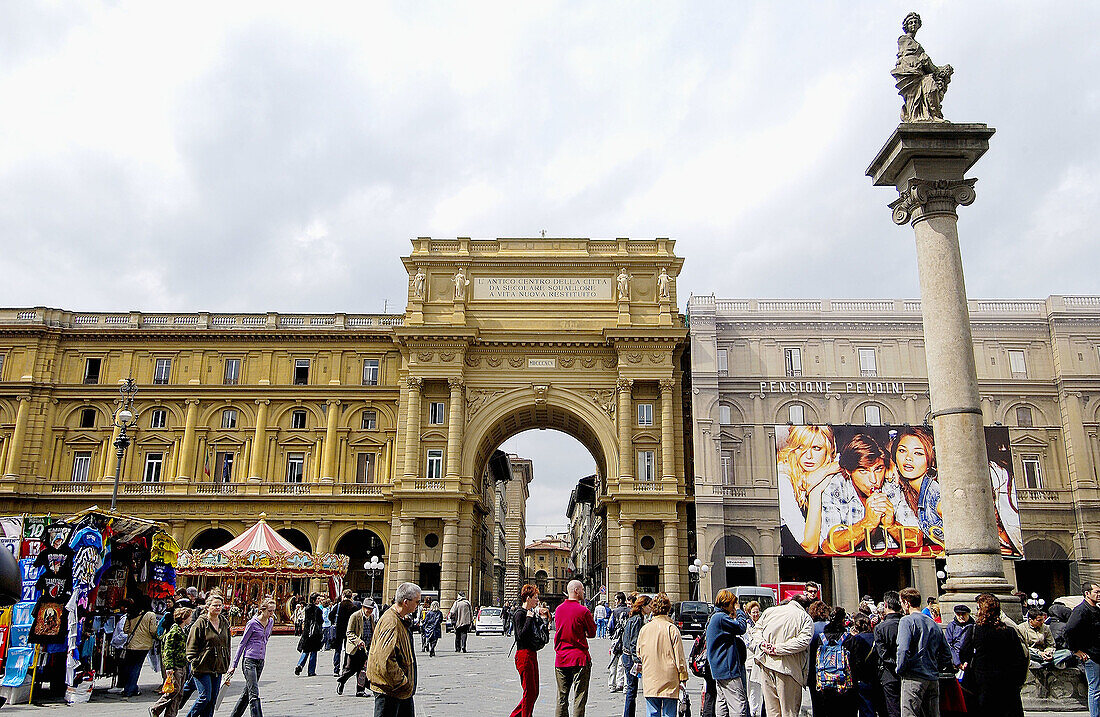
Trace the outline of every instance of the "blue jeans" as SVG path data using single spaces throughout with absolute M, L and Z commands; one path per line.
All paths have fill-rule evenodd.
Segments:
M 625 674 L 625 692 L 624 717 L 636 717 L 637 692 L 639 677 L 631 674 L 631 670 L 634 663 L 633 659 L 628 655 L 624 654 L 622 657 L 622 662 Z
M 646 717 L 677 717 L 678 700 L 676 698 L 646 697 Z
M 264 660 L 244 657 L 242 667 L 242 672 L 245 682 L 245 686 L 232 712 L 232 717 L 243 717 L 245 710 L 249 709 L 251 717 L 263 717 L 258 685 L 264 666 Z
M 334 652 L 333 661 L 333 666 L 334 674 L 339 674 L 342 667 L 341 657 L 343 645 L 343 640 L 334 640 L 333 647 Z
M 219 690 L 221 685 L 221 675 L 206 673 L 196 673 L 192 675 L 197 689 L 198 695 L 187 717 L 212 717 Z
M 123 686 L 123 695 L 136 695 L 139 693 L 138 686 L 138 682 L 143 663 L 148 653 L 148 650 L 133 650 L 127 649 L 123 655 L 122 670 L 122 675 L 125 679 Z
M 307 672 L 308 676 L 315 676 L 316 672 L 317 652 L 313 651 L 314 652 L 305 652 L 301 653 L 300 658 L 297 664 L 299 668 L 305 666 L 308 658 L 308 670 Z
M 1090 717 L 1100 717 L 1100 664 L 1091 659 L 1084 662 L 1083 666 L 1088 685 L 1088 705 Z
M 596 620 L 597 626 L 597 637 L 602 638 L 606 637 L 607 626 L 608 620 L 605 618 Z

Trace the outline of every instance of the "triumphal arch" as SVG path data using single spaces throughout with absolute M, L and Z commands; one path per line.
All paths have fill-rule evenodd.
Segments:
M 403 262 L 409 276 L 405 324 L 395 330 L 403 360 L 388 577 L 389 586 L 418 577 L 418 556 L 426 535 L 442 536 L 441 597 L 444 605 L 469 584 L 481 518 L 489 511 L 486 470 L 491 453 L 507 438 L 531 428 L 557 429 L 576 438 L 593 456 L 598 467 L 596 510 L 606 521 L 608 590 L 662 589 L 675 601 L 687 595 L 689 481 L 686 474 L 682 359 L 688 333 L 677 311 L 676 280 L 684 260 L 675 255 L 673 240 L 519 238 L 490 240 L 418 238 Z

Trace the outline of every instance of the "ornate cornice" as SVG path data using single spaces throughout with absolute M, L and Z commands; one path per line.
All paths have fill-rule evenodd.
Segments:
M 973 203 L 976 197 L 974 189 L 975 179 L 950 180 L 946 179 L 928 180 L 916 178 L 910 178 L 906 189 L 900 192 L 900 197 L 889 205 L 892 210 L 892 220 L 900 226 L 911 220 L 913 224 L 934 216 L 956 216 L 956 208 L 960 205 L 967 206 Z

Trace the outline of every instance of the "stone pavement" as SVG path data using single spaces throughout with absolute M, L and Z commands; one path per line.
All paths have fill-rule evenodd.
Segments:
M 507 655 L 512 639 L 497 636 L 469 637 L 467 655 L 454 654 L 452 635 L 444 635 L 434 660 L 418 652 L 420 679 L 415 700 L 417 717 L 507 717 L 518 702 L 521 690 L 513 659 Z M 373 698 L 354 698 L 354 681 L 350 681 L 343 697 L 336 695 L 331 670 L 332 652 L 318 654 L 318 677 L 294 677 L 293 668 L 297 658 L 295 637 L 275 636 L 270 643 L 261 686 L 264 717 L 302 717 L 310 715 L 373 715 Z M 129 699 L 97 692 L 92 703 L 71 709 L 59 702 L 41 706 L 9 705 L 3 709 L 3 714 L 30 716 L 73 714 L 82 717 L 145 717 L 159 684 L 146 664 L 140 684 L 143 695 Z M 607 640 L 592 640 L 595 667 L 586 714 L 592 717 L 619 717 L 622 713 L 622 693 L 609 694 L 606 688 Z M 536 717 L 553 717 L 556 705 L 552 645 L 540 652 L 541 694 L 535 710 Z M 240 692 L 244 680 L 237 674 L 217 715 L 228 716 Z M 702 681 L 692 677 L 693 715 L 697 717 Z M 1083 712 L 1029 712 L 1029 717 L 1082 716 Z M 644 704 L 637 713 L 644 717 Z

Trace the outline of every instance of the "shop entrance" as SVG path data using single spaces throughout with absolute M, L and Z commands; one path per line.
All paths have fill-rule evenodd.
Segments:
M 871 596 L 876 602 L 880 602 L 884 593 L 891 590 L 899 591 L 911 584 L 912 567 L 910 559 L 902 558 L 866 559 L 859 558 L 857 562 L 858 593 L 861 598 L 866 595 Z

